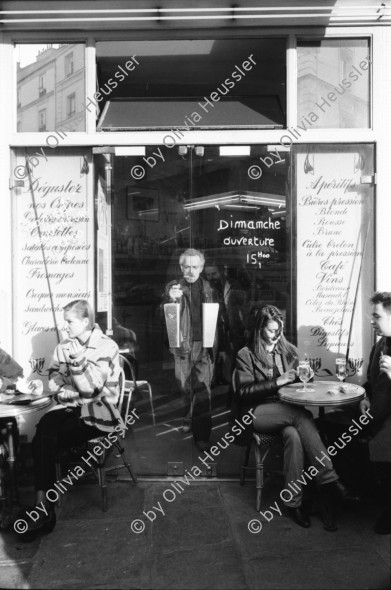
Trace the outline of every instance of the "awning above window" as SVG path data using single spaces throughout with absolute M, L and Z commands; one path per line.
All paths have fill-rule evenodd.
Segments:
M 179 99 L 171 99 L 157 98 L 153 100 L 127 99 L 120 98 L 107 101 L 97 127 L 97 131 L 125 131 L 137 129 L 167 129 L 178 128 L 186 131 L 196 128 L 245 127 L 279 128 L 283 127 L 284 116 L 277 96 L 259 96 L 250 98 L 240 97 L 214 102 L 206 97 Z

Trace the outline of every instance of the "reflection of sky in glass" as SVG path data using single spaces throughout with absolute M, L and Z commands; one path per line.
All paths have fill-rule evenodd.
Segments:
M 32 63 L 36 62 L 36 57 L 40 51 L 45 50 L 50 46 L 48 44 L 21 44 L 15 46 L 16 62 L 20 62 L 20 67 L 23 68 Z M 54 44 L 50 47 L 58 48 L 60 44 Z

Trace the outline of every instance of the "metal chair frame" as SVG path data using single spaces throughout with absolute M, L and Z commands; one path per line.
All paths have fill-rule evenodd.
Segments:
M 118 451 L 117 457 L 121 457 L 123 464 L 106 468 L 105 463 L 108 455 L 104 446 L 102 455 L 96 457 L 96 467 L 89 463 L 90 468 L 97 479 L 101 489 L 102 501 L 102 509 L 105 513 L 108 509 L 107 484 L 106 473 L 117 469 L 126 467 L 135 486 L 138 482 L 132 470 L 131 464 L 126 454 L 125 450 L 118 439 L 113 444 Z M 82 445 L 61 451 L 57 457 L 55 465 L 56 471 L 56 476 L 57 480 L 61 480 L 61 459 L 63 455 L 73 451 L 82 453 L 91 450 L 102 441 L 106 437 L 97 437 L 88 441 Z M 118 410 L 121 414 L 125 390 L 125 374 L 123 368 L 121 368 L 120 377 L 120 394 L 117 406 Z M 59 507 L 61 506 L 60 495 L 57 503 Z M 122 437 L 125 438 L 125 431 Z
M 244 485 L 245 481 L 246 471 L 249 470 L 255 471 L 256 477 L 256 509 L 258 513 L 260 511 L 262 496 L 262 492 L 264 485 L 264 465 L 266 458 L 274 444 L 281 442 L 281 434 L 274 434 L 255 432 L 253 430 L 252 436 L 246 446 L 244 462 L 241 468 L 240 481 L 240 485 Z M 248 467 L 251 449 L 253 443 L 255 443 L 254 452 L 255 450 L 255 467 Z M 232 388 L 234 395 L 236 392 L 235 375 L 235 369 L 232 376 Z M 261 452 L 262 447 L 264 447 L 264 453 Z
M 246 470 L 255 470 L 256 476 L 256 509 L 259 513 L 261 507 L 262 493 L 264 485 L 264 464 L 267 456 L 274 445 L 282 440 L 280 434 L 272 434 L 253 432 L 253 437 L 247 445 L 245 453 L 245 461 L 241 468 L 240 485 L 244 485 L 245 481 Z M 254 449 L 255 453 L 255 467 L 250 467 L 248 466 L 252 443 L 255 443 Z M 261 452 L 262 447 L 264 447 L 264 453 Z
M 134 391 L 139 391 L 143 388 L 147 388 L 150 402 L 153 425 L 155 427 L 155 415 L 153 403 L 153 399 L 152 390 L 151 386 L 148 381 L 144 380 L 137 380 L 136 377 L 135 369 L 131 362 L 122 354 L 120 354 L 120 361 L 124 370 L 125 366 L 128 368 L 132 377 L 130 380 L 126 379 L 125 382 L 125 388 L 124 394 L 127 395 L 126 406 L 124 417 L 125 423 L 127 422 L 127 418 L 129 414 L 129 410 L 133 395 Z M 128 352 L 126 351 L 119 351 L 122 352 Z

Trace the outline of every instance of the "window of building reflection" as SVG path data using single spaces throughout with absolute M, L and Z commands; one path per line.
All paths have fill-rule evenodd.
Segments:
M 85 69 L 84 44 L 19 44 L 14 47 L 17 67 L 17 132 L 34 132 L 57 131 L 65 133 L 85 130 L 86 97 L 85 92 Z
M 332 39 L 312 40 L 300 39 L 298 43 L 298 128 L 305 130 L 309 128 L 370 128 L 370 48 L 368 39 Z

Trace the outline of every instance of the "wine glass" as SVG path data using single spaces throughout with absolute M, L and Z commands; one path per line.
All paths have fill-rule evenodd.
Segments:
M 303 388 L 295 390 L 301 392 L 306 392 L 311 391 L 313 390 L 307 389 L 307 383 L 311 376 L 310 364 L 308 360 L 301 360 L 299 361 L 298 370 L 298 374 L 299 378 L 303 383 Z
M 340 382 L 343 382 L 347 375 L 346 363 L 346 359 L 344 358 L 337 358 L 336 361 L 336 375 Z

